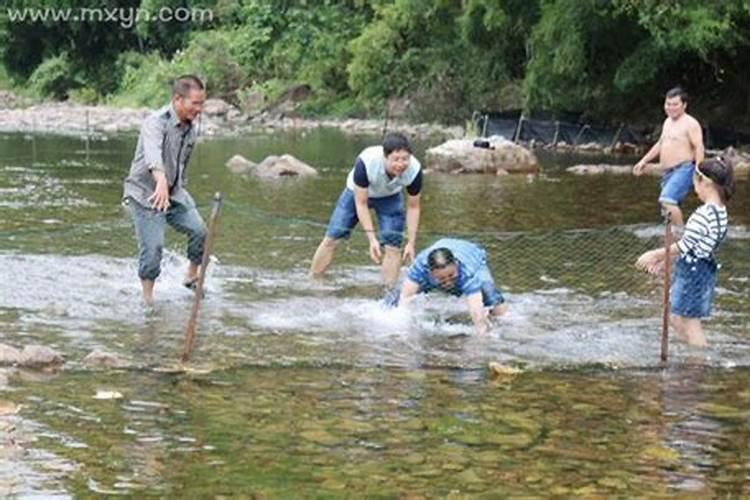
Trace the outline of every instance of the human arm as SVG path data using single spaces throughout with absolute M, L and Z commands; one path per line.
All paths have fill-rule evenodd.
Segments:
M 374 227 L 368 204 L 368 189 L 359 186 L 355 186 L 355 207 L 358 218 L 369 242 L 369 251 L 371 259 L 377 264 L 380 264 L 382 256 L 379 242 L 375 233 Z
M 665 260 L 666 253 L 664 248 L 658 248 L 646 252 L 639 257 L 635 264 L 637 268 L 648 272 L 651 274 L 656 274 L 661 270 Z M 679 253 L 678 243 L 673 243 L 669 249 L 669 254 L 673 257 L 678 255 Z
M 410 263 L 414 260 L 416 253 L 416 249 L 415 248 L 421 210 L 421 194 L 417 193 L 416 195 L 408 195 L 407 200 L 406 220 L 407 232 L 407 242 L 404 247 L 402 258 L 404 262 Z
M 660 155 L 662 139 L 661 137 L 641 159 L 637 162 L 633 168 L 633 175 L 639 176 L 645 173 L 645 168 L 648 163 L 655 158 Z
M 153 193 L 149 196 L 148 201 L 154 209 L 161 211 L 165 211 L 170 205 L 168 184 L 163 163 L 163 155 L 162 146 L 164 138 L 164 126 L 160 119 L 156 116 L 151 116 L 144 123 L 141 130 L 141 137 L 144 157 L 149 170 L 155 181 L 156 185 Z
M 472 321 L 474 325 L 476 333 L 480 335 L 484 335 L 487 334 L 489 325 L 487 317 L 487 313 L 484 308 L 481 291 L 477 291 L 466 296 L 466 301 Z
M 689 139 L 694 151 L 695 156 L 694 158 L 696 167 L 704 160 L 705 154 L 705 149 L 704 147 L 702 130 L 700 124 L 695 120 L 691 125 L 688 130 Z
M 407 277 L 404 281 L 401 288 L 399 299 L 399 306 L 404 305 L 410 301 L 420 290 L 420 285 L 414 281 Z

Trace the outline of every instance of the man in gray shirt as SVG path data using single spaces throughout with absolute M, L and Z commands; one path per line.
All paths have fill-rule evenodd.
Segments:
M 166 224 L 188 236 L 187 256 L 190 262 L 184 281 L 185 287 L 194 288 L 202 258 L 206 232 L 205 223 L 196 209 L 194 201 L 186 189 L 186 168 L 197 137 L 197 129 L 193 122 L 200 113 L 206 98 L 204 84 L 194 75 L 184 75 L 174 81 L 172 102 L 150 115 L 142 125 L 129 174 L 124 182 L 124 203 L 129 209 L 133 221 L 138 242 L 139 264 L 138 274 L 141 280 L 144 300 L 150 305 L 153 301 L 154 282 L 159 275 Z

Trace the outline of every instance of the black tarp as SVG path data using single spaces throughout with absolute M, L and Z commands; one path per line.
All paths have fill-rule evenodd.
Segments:
M 547 114 L 540 114 L 522 118 L 520 111 L 509 111 L 507 112 L 475 112 L 473 122 L 484 137 L 499 135 L 511 140 L 516 139 L 527 142 L 532 141 L 542 144 L 556 144 L 562 142 L 573 145 L 596 143 L 606 147 L 612 145 L 616 142 L 640 145 L 647 145 L 655 142 L 656 138 L 647 136 L 654 130 L 641 129 L 624 124 L 616 126 L 579 122 L 580 114 L 566 113 L 555 116 Z M 750 135 L 730 128 L 706 127 L 704 131 L 704 143 L 708 149 L 723 149 L 729 146 L 736 146 L 750 143 Z

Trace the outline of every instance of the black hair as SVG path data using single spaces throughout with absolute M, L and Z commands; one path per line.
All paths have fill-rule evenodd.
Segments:
M 427 259 L 430 272 L 438 269 L 442 269 L 450 265 L 455 263 L 455 255 L 447 248 L 442 247 L 432 250 L 428 255 Z
M 177 78 L 174 82 L 172 87 L 173 95 L 179 95 L 186 98 L 191 90 L 205 90 L 205 87 L 200 78 L 192 74 L 186 74 Z
M 708 178 L 717 186 L 722 202 L 726 204 L 732 197 L 735 189 L 734 168 L 732 162 L 720 156 L 718 156 L 703 161 L 696 167 L 702 175 Z
M 392 132 L 385 135 L 382 146 L 385 157 L 389 156 L 391 152 L 401 150 L 408 151 L 411 155 L 412 150 L 409 142 L 405 135 L 397 132 Z
M 666 96 L 667 99 L 672 98 L 679 97 L 683 103 L 688 104 L 688 94 L 681 86 L 677 86 L 667 91 Z

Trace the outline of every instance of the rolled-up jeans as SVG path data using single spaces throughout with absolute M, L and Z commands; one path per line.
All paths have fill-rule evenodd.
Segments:
M 142 206 L 132 198 L 128 196 L 124 201 L 133 220 L 138 244 L 139 269 L 138 274 L 141 280 L 155 280 L 159 275 L 164 242 L 164 235 L 167 224 L 179 232 L 188 236 L 187 255 L 190 262 L 199 265 L 202 259 L 206 234 L 206 226 L 195 206 L 189 206 L 172 201 L 170 206 L 166 211 L 162 212 Z

